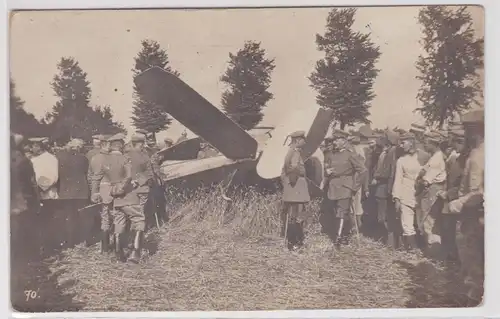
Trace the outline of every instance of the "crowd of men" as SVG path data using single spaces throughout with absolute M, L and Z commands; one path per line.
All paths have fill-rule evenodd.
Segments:
M 327 137 L 321 147 L 324 154 L 324 173 L 323 200 L 320 215 L 322 230 L 332 241 L 333 245 L 338 249 L 347 244 L 356 231 L 374 236 L 392 249 L 401 249 L 445 261 L 450 267 L 460 265 L 470 301 L 477 304 L 482 299 L 484 274 L 484 214 L 483 201 L 484 179 L 484 110 L 477 110 L 463 115 L 461 121 L 449 123 L 447 130 L 435 130 L 414 124 L 409 132 L 396 132 L 388 129 L 382 134 L 376 134 L 367 126 L 362 127 L 357 134 L 349 134 L 341 130 L 335 130 L 332 135 Z M 300 149 L 305 143 L 305 131 L 290 133 L 291 140 L 290 149 L 284 161 L 281 179 L 283 187 L 282 236 L 286 236 L 289 250 L 300 249 L 304 242 L 303 224 L 306 217 L 305 206 L 310 200 L 309 189 L 311 185 L 306 173 L 306 164 L 300 154 Z

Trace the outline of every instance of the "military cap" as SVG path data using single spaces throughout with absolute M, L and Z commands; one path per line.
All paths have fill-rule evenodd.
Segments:
M 429 131 L 424 134 L 424 136 L 426 139 L 436 143 L 439 143 L 443 141 L 444 137 L 440 132 L 436 131 Z
M 123 142 L 125 141 L 125 137 L 126 137 L 123 133 L 120 133 L 116 134 L 108 138 L 107 141 L 111 142 L 116 141 L 123 141 Z
M 108 141 L 110 137 L 111 139 L 112 135 L 106 134 L 101 134 L 103 135 L 99 135 L 100 139 L 100 141 Z
M 102 138 L 102 134 L 97 134 L 99 135 L 94 135 L 93 134 L 92 139 L 97 140 L 101 140 Z
M 399 133 L 396 132 L 391 130 L 387 130 L 384 135 L 388 142 L 393 145 L 397 145 L 399 142 Z
M 399 138 L 400 141 L 408 140 L 412 140 L 416 139 L 415 135 L 410 132 L 406 132 L 408 133 L 401 134 Z
M 131 141 L 134 142 L 143 142 L 147 139 L 146 138 L 143 134 L 133 134 L 131 137 Z
M 29 141 L 33 143 L 46 143 L 48 142 L 48 138 L 44 137 L 38 137 L 34 138 L 30 138 Z
M 465 124 L 479 124 L 484 123 L 484 110 L 482 109 L 478 110 L 474 110 L 464 114 L 461 119 L 464 125 Z
M 359 135 L 366 138 L 374 137 L 374 133 L 372 129 L 367 125 L 365 125 L 359 128 Z
M 294 132 L 290 134 L 289 133 L 289 137 L 294 138 L 298 138 L 300 137 L 305 138 L 305 133 L 306 135 L 305 131 L 296 131 Z
M 348 137 L 348 141 L 353 144 L 360 144 L 361 142 L 361 141 L 360 137 L 356 135 L 353 135 Z
M 347 139 L 349 136 L 348 132 L 342 131 L 344 130 L 336 129 L 332 131 L 332 137 L 333 139 L 342 138 Z
M 84 141 L 80 139 L 76 139 L 76 138 L 69 141 L 66 146 L 70 148 L 74 148 L 83 147 L 84 143 Z
M 164 142 L 169 144 L 173 144 L 174 142 L 171 138 L 167 137 L 165 137 L 164 140 Z

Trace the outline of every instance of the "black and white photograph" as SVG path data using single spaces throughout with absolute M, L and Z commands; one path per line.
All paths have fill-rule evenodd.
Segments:
M 299 310 L 421 308 L 470 308 L 484 305 L 485 223 L 484 210 L 485 10 L 480 5 L 407 6 L 70 10 L 11 11 L 9 18 L 10 138 L 10 301 L 13 312 L 137 312 Z

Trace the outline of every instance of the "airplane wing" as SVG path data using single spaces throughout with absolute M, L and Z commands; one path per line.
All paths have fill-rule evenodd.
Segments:
M 134 78 L 134 82 L 147 99 L 154 103 L 162 106 L 169 114 L 186 127 L 197 135 L 204 139 L 228 158 L 233 159 L 254 158 L 257 152 L 257 142 L 244 130 L 192 88 L 176 76 L 158 67 L 153 67 L 141 73 Z
M 197 137 L 195 138 L 189 139 L 174 145 L 168 148 L 164 148 L 158 152 L 164 159 L 170 161 L 189 160 L 196 159 L 200 148 L 201 138 Z

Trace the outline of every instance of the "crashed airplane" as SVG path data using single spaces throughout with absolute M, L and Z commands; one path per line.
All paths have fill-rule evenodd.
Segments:
M 318 149 L 326 134 L 334 111 L 311 107 L 298 110 L 275 127 L 262 128 L 268 138 L 260 136 L 260 142 L 237 124 L 192 88 L 176 76 L 158 67 L 153 67 L 137 75 L 133 81 L 149 101 L 161 106 L 169 114 L 199 137 L 185 141 L 160 151 L 164 160 L 162 167 L 166 177 L 165 184 L 178 189 L 191 189 L 223 182 L 229 185 L 245 184 L 255 185 L 265 188 L 278 186 L 282 165 L 288 146 L 284 144 L 288 134 L 297 130 L 307 131 L 306 144 L 302 152 L 304 158 L 312 195 L 318 197 L 323 179 L 322 154 Z M 215 148 L 221 155 L 202 159 L 196 159 L 202 139 Z

